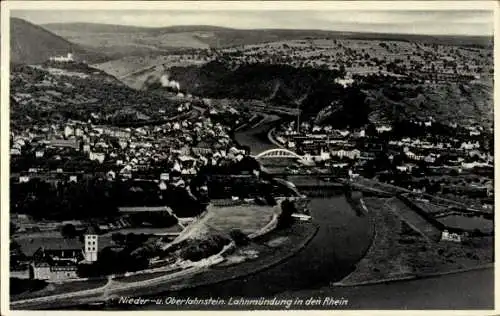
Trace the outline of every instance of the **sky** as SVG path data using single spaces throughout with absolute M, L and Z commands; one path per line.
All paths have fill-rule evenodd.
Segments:
M 11 16 L 22 18 L 35 24 L 81 22 L 130 25 L 150 27 L 159 27 L 177 25 L 211 25 L 244 29 L 267 28 L 302 29 L 317 29 L 341 31 L 441 35 L 493 35 L 494 21 L 493 10 L 454 10 L 350 10 L 346 11 L 338 10 L 309 10 L 305 11 L 291 10 L 151 10 L 94 10 L 90 11 L 74 10 L 11 10 Z

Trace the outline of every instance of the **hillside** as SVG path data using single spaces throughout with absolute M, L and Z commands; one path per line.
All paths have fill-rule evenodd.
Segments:
M 114 58 L 120 58 L 130 56 L 145 56 L 164 55 L 168 54 L 173 50 L 193 48 L 198 49 L 209 48 L 209 44 L 203 39 L 206 37 L 212 37 L 214 30 L 220 29 L 216 27 L 181 26 L 161 28 L 150 28 L 130 26 L 86 23 L 76 23 L 60 24 L 47 24 L 42 26 L 72 42 L 101 51 Z
M 163 119 L 177 110 L 177 106 L 171 101 L 159 95 L 131 89 L 113 77 L 103 72 L 80 63 L 46 63 L 37 66 L 29 65 L 14 65 L 11 69 L 11 123 L 13 128 L 22 128 L 28 126 L 32 126 L 34 122 L 52 124 L 72 119 L 86 122 L 91 119 L 96 123 L 107 124 L 117 124 L 146 122 Z
M 11 26 L 10 24 L 11 34 L 10 42 L 11 48 L 11 62 L 29 64 L 37 64 L 47 61 L 52 56 L 61 55 L 65 55 L 71 51 L 74 55 L 76 60 L 85 60 L 89 62 L 103 62 L 108 58 L 101 54 L 83 47 L 80 45 L 72 43 L 65 39 L 48 31 L 41 27 L 30 23 L 24 20 L 16 18 L 11 18 Z
M 120 49 L 136 54 L 145 54 L 157 51 L 164 51 L 173 48 L 218 48 L 256 44 L 279 41 L 315 38 L 340 39 L 375 40 L 418 42 L 430 44 L 477 46 L 492 46 L 493 37 L 439 36 L 397 34 L 361 33 L 343 32 L 324 30 L 259 29 L 252 29 L 248 30 L 199 25 L 160 27 L 143 27 L 86 23 L 57 23 L 43 25 L 43 27 L 66 39 L 79 44 L 98 48 L 108 52 L 118 53 Z
M 431 117 L 442 123 L 453 123 L 464 124 L 471 120 L 481 123 L 484 127 L 489 127 L 493 122 L 493 87 L 475 81 L 467 83 L 452 83 L 409 85 L 400 85 L 388 84 L 375 88 L 363 90 L 367 96 L 367 103 L 372 110 L 370 115 L 373 120 L 397 120 L 403 118 L 424 119 Z
M 315 118 L 319 122 L 327 123 L 339 126 L 348 125 L 354 126 L 363 125 L 369 119 L 373 121 L 397 121 L 411 119 L 426 119 L 430 117 L 443 123 L 475 121 L 488 128 L 493 121 L 493 88 L 486 80 L 457 83 L 453 82 L 445 82 L 435 83 L 411 80 L 407 82 L 398 80 L 394 77 L 387 77 L 377 82 L 366 81 L 355 85 L 351 88 L 344 88 L 333 81 L 339 76 L 339 71 L 309 67 L 297 68 L 285 65 L 256 64 L 231 67 L 221 62 L 214 61 L 201 66 L 173 67 L 169 69 L 169 73 L 185 90 L 197 95 L 216 98 L 258 99 L 270 104 L 295 108 L 300 105 L 303 117 Z
M 258 64 L 233 67 L 218 61 L 213 61 L 201 66 L 172 67 L 168 70 L 171 77 L 180 83 L 181 87 L 194 94 L 215 98 L 229 97 L 247 99 L 260 99 L 283 105 L 291 105 L 296 106 L 297 101 L 303 99 L 307 94 L 321 86 L 333 84 L 335 79 L 340 75 L 339 71 L 313 68 L 296 68 L 286 65 Z
M 203 25 L 180 25 L 156 28 L 124 25 L 93 23 L 48 23 L 41 26 L 54 32 L 75 31 L 91 32 L 95 33 L 108 32 L 126 33 L 131 32 L 146 32 L 167 33 L 188 32 L 205 31 L 203 32 L 224 31 L 232 30 L 231 28 Z

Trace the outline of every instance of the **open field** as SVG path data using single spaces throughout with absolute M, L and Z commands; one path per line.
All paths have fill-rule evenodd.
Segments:
M 56 34 L 70 41 L 83 46 L 100 50 L 110 55 L 116 55 L 121 52 L 125 52 L 129 54 L 145 54 L 143 53 L 166 52 L 173 48 L 209 48 L 208 44 L 199 39 L 199 33 L 195 32 L 174 32 L 170 33 L 156 32 L 150 32 L 147 28 L 139 31 L 125 32 L 96 31 L 84 27 L 74 30 L 62 27 L 63 28 L 51 27 L 50 24 L 47 28 Z M 211 34 L 207 33 L 202 35 L 211 36 Z
M 278 40 L 271 42 L 223 49 L 224 52 L 231 53 L 237 51 L 242 54 L 235 58 L 235 62 L 262 62 L 268 60 L 287 62 L 295 66 L 302 66 L 306 65 L 322 67 L 336 67 L 340 64 L 344 64 L 348 72 L 355 74 L 362 74 L 382 72 L 386 71 L 385 64 L 401 61 L 408 66 L 420 63 L 427 64 L 423 67 L 430 67 L 429 56 L 433 56 L 438 68 L 443 64 L 443 59 L 453 55 L 461 68 L 471 70 L 490 65 L 482 58 L 487 56 L 491 57 L 490 52 L 484 48 L 476 48 L 472 50 L 461 47 L 442 45 L 430 45 L 423 43 L 385 39 L 377 39 L 365 40 L 361 38 L 357 39 L 347 39 L 339 37 L 330 39 L 302 39 Z
M 244 233 L 249 234 L 254 233 L 269 223 L 274 214 L 278 214 L 280 210 L 279 206 L 272 208 L 273 207 L 252 205 L 246 206 L 220 207 L 210 207 L 209 206 L 205 224 L 224 232 L 228 233 L 233 229 L 241 229 Z
M 216 207 L 209 205 L 204 215 L 194 223 L 185 228 L 179 236 L 174 239 L 173 244 L 177 244 L 189 239 L 196 240 L 207 238 L 208 236 L 219 235 L 227 236 L 233 229 L 239 229 L 248 236 L 258 232 L 274 222 L 276 217 L 282 210 L 279 205 L 273 207 L 253 205 L 241 205 L 221 207 Z
M 315 30 L 265 29 L 255 29 L 245 30 L 202 25 L 162 27 L 140 27 L 120 25 L 85 23 L 52 23 L 43 25 L 43 27 L 63 37 L 78 43 L 96 47 L 103 47 L 121 44 L 124 40 L 140 46 L 152 46 L 158 49 L 165 47 L 231 47 L 245 45 L 253 45 L 279 41 L 307 40 L 312 37 L 319 40 L 344 39 L 342 40 L 375 41 L 415 42 L 431 45 L 466 45 L 478 47 L 491 45 L 491 37 L 482 36 L 469 37 L 461 36 L 437 36 L 397 34 L 367 33 L 361 33 Z
M 181 67 L 201 65 L 206 62 L 205 58 L 195 55 L 188 54 L 184 55 L 176 55 L 162 54 L 162 55 L 128 56 L 119 59 L 115 59 L 102 63 L 93 65 L 94 67 L 118 78 L 131 87 L 137 89 L 143 88 L 145 81 L 151 77 L 159 78 L 163 75 L 168 73 L 168 69 L 172 67 Z

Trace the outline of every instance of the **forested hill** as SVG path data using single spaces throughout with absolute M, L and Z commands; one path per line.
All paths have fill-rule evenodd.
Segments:
M 335 79 L 342 75 L 341 70 L 309 67 L 298 68 L 282 64 L 268 64 L 262 63 L 231 66 L 219 61 L 214 61 L 201 66 L 174 67 L 169 70 L 170 75 L 182 85 L 187 92 L 211 98 L 257 99 L 272 105 L 300 108 L 303 116 L 314 118 L 319 122 L 353 126 L 362 125 L 368 118 L 373 121 L 399 121 L 432 117 L 437 121 L 444 123 L 468 123 L 471 119 L 489 128 L 493 121 L 493 88 L 484 82 L 475 81 L 465 82 L 441 82 L 437 84 L 411 78 L 381 77 L 357 81 L 351 88 L 345 88 L 335 83 Z

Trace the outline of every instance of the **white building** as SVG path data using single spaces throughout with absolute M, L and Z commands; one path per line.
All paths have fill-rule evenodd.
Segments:
M 67 139 L 70 136 L 74 135 L 74 128 L 70 126 L 67 125 L 64 130 L 64 134 Z
M 442 233 L 441 240 L 444 241 L 449 241 L 456 242 L 460 243 L 462 240 L 461 236 L 459 234 L 455 233 L 450 233 L 446 230 L 445 229 Z
M 90 145 L 89 144 L 85 144 L 84 146 L 83 144 L 83 152 L 90 152 Z
M 352 85 L 354 82 L 355 81 L 351 78 L 339 78 L 335 79 L 335 82 L 345 87 Z
M 30 181 L 30 177 L 28 176 L 20 176 L 19 179 L 19 183 L 26 183 Z
M 469 150 L 476 149 L 480 147 L 480 145 L 478 141 L 477 141 L 474 143 L 470 142 L 463 142 L 460 147 L 460 149 Z
M 50 57 L 50 61 L 59 62 L 72 62 L 74 61 L 72 53 L 69 53 L 65 56 L 56 56 Z
M 104 153 L 96 152 L 89 152 L 89 159 L 93 161 L 98 161 L 99 163 L 103 163 L 105 159 L 105 155 Z
M 93 233 L 89 233 L 85 235 L 84 240 L 85 241 L 84 250 L 85 260 L 89 262 L 93 262 L 97 261 L 98 245 L 98 235 Z
M 378 126 L 376 127 L 376 131 L 379 133 L 389 132 L 392 131 L 392 127 L 391 126 L 383 125 L 382 126 Z
M 332 150 L 331 153 L 332 156 L 336 156 L 340 158 L 346 157 L 350 159 L 355 159 L 359 158 L 361 153 L 358 149 L 348 150 L 341 149 L 339 150 Z

